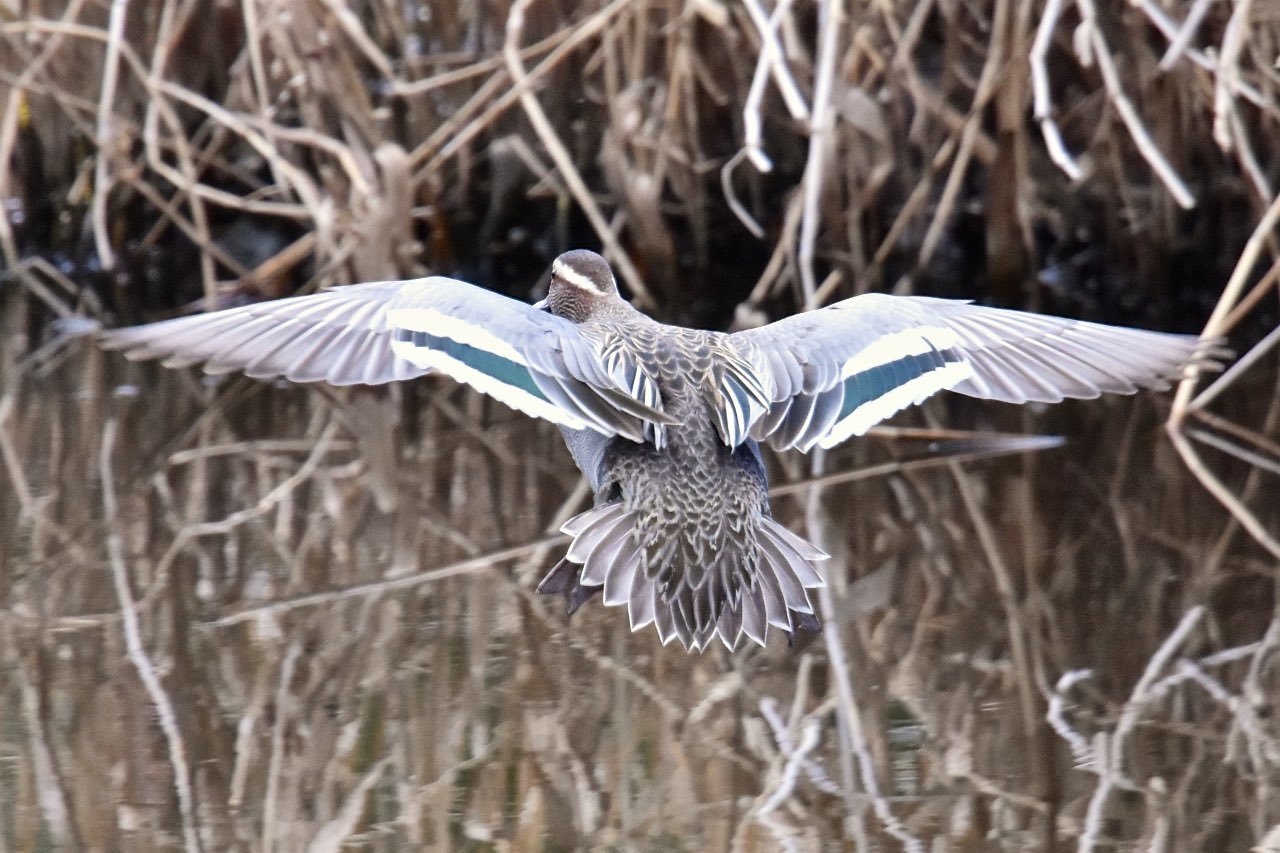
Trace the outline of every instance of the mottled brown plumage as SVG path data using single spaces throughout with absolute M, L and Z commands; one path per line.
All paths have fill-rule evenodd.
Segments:
M 596 520 L 580 529 L 569 523 L 580 539 L 610 522 L 617 526 L 590 550 L 574 551 L 546 577 L 539 590 L 564 593 L 573 611 L 593 592 L 604 588 L 606 603 L 627 604 L 633 629 L 654 622 L 664 643 L 676 638 L 689 648 L 701 649 L 717 636 L 731 649 L 743 634 L 763 644 L 770 624 L 788 632 L 819 626 L 805 589 L 822 584 L 814 563 L 826 555 L 787 533 L 770 518 L 767 480 L 757 445 L 750 440 L 729 447 L 718 430 L 714 404 L 724 359 L 735 357 L 725 334 L 661 325 L 619 300 L 601 304 L 598 313 L 585 319 L 596 339 L 623 347 L 660 390 L 663 411 L 679 424 L 662 428 L 661 440 L 641 443 L 566 430 L 568 442 L 604 444 L 597 471 L 584 471 L 596 489 Z M 582 291 L 555 276 L 548 304 L 554 311 Z M 610 553 L 609 564 L 593 573 L 592 554 Z M 612 506 L 625 509 L 624 521 L 598 510 Z M 627 586 L 612 595 L 611 584 Z

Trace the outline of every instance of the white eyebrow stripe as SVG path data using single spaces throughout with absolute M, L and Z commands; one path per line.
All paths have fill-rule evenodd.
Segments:
M 600 289 L 591 279 L 568 266 L 557 259 L 552 265 L 552 271 L 553 275 L 574 286 L 592 293 L 600 293 Z

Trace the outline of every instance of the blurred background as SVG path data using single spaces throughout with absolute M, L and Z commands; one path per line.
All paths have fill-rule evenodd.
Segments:
M 1277 300 L 1280 250 L 1280 6 L 1261 0 L 775 0 L 493 0 L 0 0 L 0 850 L 1145 850 L 1280 851 L 1280 486 Z M 531 592 L 565 547 L 557 526 L 590 502 L 557 432 L 440 378 L 383 389 L 298 388 L 128 362 L 94 348 L 91 331 L 364 280 L 448 273 L 523 299 L 540 297 L 550 259 L 574 246 L 604 250 L 636 304 L 667 322 L 738 329 L 870 290 L 945 295 L 1102 321 L 1225 337 L 1238 366 L 1164 394 L 1019 408 L 941 397 L 826 455 L 769 456 L 777 516 L 831 553 L 823 635 L 691 656 L 594 601 L 568 621 L 561 602 Z M 1063 435 L 1062 448 L 995 457 L 988 452 L 999 433 Z

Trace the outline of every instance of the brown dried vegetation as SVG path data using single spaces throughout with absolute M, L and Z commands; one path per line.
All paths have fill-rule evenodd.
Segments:
M 4 266 L 0 343 L 0 849 L 770 849 L 1207 850 L 1280 849 L 1280 647 L 1276 325 L 1280 203 L 1280 11 L 1264 0 L 759 2 L 379 3 L 354 0 L 0 0 L 0 251 Z M 818 458 L 775 459 L 777 514 L 833 552 L 824 634 L 806 645 L 690 656 L 627 630 L 623 613 L 590 605 L 567 626 L 557 605 L 530 592 L 561 542 L 551 533 L 587 499 L 556 432 L 436 380 L 380 392 L 289 388 L 126 365 L 91 348 L 76 317 L 115 323 L 156 317 L 201 298 L 207 306 L 356 280 L 452 272 L 525 296 L 551 256 L 573 245 L 602 245 L 640 303 L 672 320 L 723 325 L 756 321 L 872 288 L 923 289 L 1093 317 L 1228 335 L 1244 357 L 1221 377 L 1182 384 L 1163 435 L 1155 396 L 1017 412 L 944 400 L 915 416 L 984 429 L 1066 432 L 1067 449 L 1011 461 L 913 460 L 920 446 L 889 433 Z

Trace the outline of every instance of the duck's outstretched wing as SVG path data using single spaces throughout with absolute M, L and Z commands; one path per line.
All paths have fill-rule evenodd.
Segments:
M 520 411 L 567 427 L 642 440 L 653 424 L 669 424 L 654 384 L 623 354 L 607 353 L 572 323 L 525 304 L 455 279 L 433 278 L 364 284 L 101 333 L 102 346 L 123 350 L 130 359 L 164 358 L 168 367 L 203 363 L 209 373 L 242 371 L 251 376 L 340 385 L 388 383 L 438 371 L 467 384 Z
M 865 294 L 823 308 L 729 336 L 729 344 L 751 363 L 769 391 L 769 407 L 751 406 L 744 414 L 748 435 L 782 448 L 830 447 L 861 433 L 902 409 L 945 389 L 976 397 L 1014 403 L 1060 401 L 1066 398 L 1093 398 L 1104 392 L 1130 394 L 1141 388 L 1163 388 L 1206 349 L 1197 337 L 1118 327 L 934 298 Z
M 393 329 L 392 349 L 403 359 L 426 369 L 437 369 L 524 412 L 573 429 L 590 429 L 605 435 L 620 435 L 639 442 L 654 434 L 654 426 L 678 423 L 663 412 L 658 386 L 631 357 L 626 349 L 583 333 L 583 327 L 539 309 L 460 281 L 434 277 L 405 283 L 388 308 L 388 320 Z
M 99 342 L 104 348 L 121 350 L 132 360 L 163 358 L 165 367 L 182 367 L 203 363 L 207 373 L 241 372 L 262 379 L 282 377 L 295 382 L 326 382 L 333 385 L 378 384 L 416 377 L 428 372 L 398 357 L 390 348 L 391 330 L 387 322 L 387 308 L 403 283 L 380 282 L 340 287 L 314 294 L 264 302 L 99 333 Z

